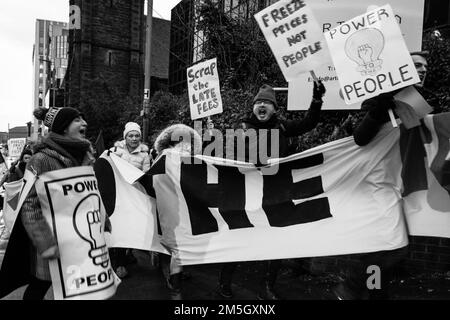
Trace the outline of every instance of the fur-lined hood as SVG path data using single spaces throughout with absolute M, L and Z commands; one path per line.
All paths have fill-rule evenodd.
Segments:
M 202 139 L 198 132 L 192 128 L 186 125 L 182 124 L 175 124 L 164 129 L 158 136 L 155 141 L 154 145 L 154 149 L 160 154 L 166 149 L 170 148 L 174 148 L 178 149 L 183 152 L 187 152 L 191 154 L 200 154 L 202 151 Z

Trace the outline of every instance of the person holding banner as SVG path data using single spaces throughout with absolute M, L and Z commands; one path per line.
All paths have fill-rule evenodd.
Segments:
M 384 93 L 364 101 L 360 109 L 367 111 L 362 121 L 355 129 L 354 135 L 355 143 L 361 146 L 367 145 L 377 134 L 383 124 L 389 122 L 389 110 L 393 111 L 394 117 L 400 117 L 402 120 L 408 118 L 418 123 L 418 119 L 412 108 L 403 108 L 399 111 L 394 97 L 400 90 Z M 424 84 L 428 69 L 427 57 L 429 53 L 428 51 L 419 51 L 417 52 L 412 52 L 411 56 L 417 72 L 419 76 L 420 82 L 414 84 L 414 88 L 423 96 L 433 109 L 430 113 L 435 114 L 441 112 L 441 108 L 439 105 L 439 99 L 434 93 L 424 87 Z
M 271 150 L 270 158 L 279 157 L 285 157 L 289 155 L 289 137 L 298 136 L 307 132 L 315 128 L 319 121 L 320 112 L 323 101 L 322 98 L 326 91 L 324 86 L 321 81 L 314 82 L 313 97 L 309 110 L 305 118 L 301 120 L 281 120 L 277 117 L 276 112 L 277 102 L 274 89 L 268 85 L 262 85 L 253 100 L 253 113 L 249 118 L 243 119 L 235 129 L 242 129 L 243 138 L 246 142 L 246 131 L 253 129 L 256 134 L 257 138 L 253 140 L 254 146 L 251 138 L 245 146 L 245 155 L 237 154 L 238 160 L 244 160 L 247 162 L 252 159 L 257 159 L 255 165 L 264 165 L 268 159 L 262 158 L 260 148 L 264 149 L 262 143 L 266 143 L 266 151 Z M 264 261 L 264 267 L 263 276 L 257 298 L 261 300 L 279 300 L 279 295 L 274 291 L 274 286 L 278 272 L 281 266 L 281 260 Z M 223 264 L 219 277 L 219 285 L 218 294 L 225 298 L 232 298 L 231 282 L 233 274 L 238 264 L 234 262 Z M 271 143 L 273 130 L 276 130 L 278 134 L 278 142 L 275 146 Z M 268 130 L 266 140 L 258 135 L 264 130 Z
M 0 182 L 0 188 L 5 183 L 16 181 L 22 179 L 24 174 L 26 165 L 29 161 L 31 159 L 32 153 L 31 149 L 25 147 L 22 152 L 18 160 L 15 164 L 11 165 L 11 167 L 6 174 L 5 174 Z
M 360 256 L 360 269 L 353 273 L 342 283 L 337 286 L 334 290 L 335 295 L 341 300 L 352 299 L 387 299 L 389 283 L 394 274 L 394 269 L 407 254 L 407 246 L 399 249 L 388 251 L 368 253 Z M 360 146 L 364 146 L 368 144 L 373 140 L 380 130 L 382 126 L 390 121 L 389 110 L 393 111 L 394 117 L 400 117 L 402 120 L 407 119 L 419 124 L 419 117 L 416 113 L 413 108 L 409 106 L 400 110 L 395 101 L 394 95 L 401 90 L 384 93 L 364 101 L 361 108 L 367 112 L 360 124 L 355 129 L 353 135 L 356 144 Z M 424 93 L 423 85 L 427 71 L 427 67 L 426 56 L 429 52 L 424 51 L 411 53 L 418 74 L 421 81 L 413 85 L 420 93 Z M 381 268 L 382 276 L 382 288 L 373 292 L 367 291 L 366 284 L 366 275 L 365 268 L 372 265 L 376 265 Z M 410 129 L 405 120 L 404 124 L 406 129 Z M 432 113 L 436 113 L 437 109 L 435 107 Z
M 433 92 L 425 87 L 425 82 L 428 71 L 428 63 L 427 58 L 429 54 L 429 51 L 417 51 L 411 53 L 411 56 L 420 79 L 420 82 L 416 83 L 414 86 L 417 90 L 433 108 L 432 114 L 438 113 L 442 111 L 439 101 L 439 97 Z
M 200 135 L 193 129 L 183 124 L 177 124 L 168 127 L 161 132 L 156 139 L 154 145 L 154 149 L 158 155 L 154 162 L 156 164 L 165 150 L 174 150 L 186 156 L 192 156 L 197 154 L 201 154 L 202 149 L 201 148 L 202 143 Z M 183 272 L 182 266 L 178 264 L 172 255 L 160 253 L 159 258 L 161 270 L 165 278 L 167 286 L 169 290 L 169 295 L 171 300 L 182 300 L 182 295 L 181 289 L 182 287 L 182 280 L 190 277 L 190 275 Z M 163 230 L 163 237 L 165 232 L 172 232 L 169 230 Z M 159 221 L 163 221 L 162 216 Z
M 115 143 L 113 148 L 109 149 L 114 153 L 140 170 L 146 172 L 150 169 L 150 160 L 149 149 L 145 144 L 141 143 L 141 129 L 138 123 L 132 122 L 128 122 L 125 126 L 123 133 L 124 140 L 119 141 Z M 117 276 L 124 278 L 129 275 L 126 265 L 130 263 L 134 263 L 138 260 L 133 256 L 131 249 L 121 248 L 111 248 L 110 250 L 112 263 Z
M 87 124 L 78 110 L 71 108 L 53 108 L 48 109 L 40 108 L 35 110 L 34 114 L 37 119 L 44 121 L 44 125 L 49 128 L 49 132 L 40 143 L 34 147 L 34 154 L 28 163 L 26 168 L 38 176 L 46 172 L 73 167 L 93 164 L 92 148 L 90 143 L 85 137 Z M 28 286 L 23 295 L 23 300 L 42 300 L 45 296 L 52 283 L 51 280 L 48 260 L 59 258 L 59 250 L 51 228 L 44 217 L 35 186 L 33 186 L 25 199 L 16 224 L 21 222 L 31 243 L 29 253 L 23 251 L 23 254 L 29 254 L 29 260 L 23 259 L 23 261 L 29 261 L 29 275 L 19 275 L 28 279 Z M 14 245 L 10 244 L 5 254 L 4 263 L 8 259 L 8 250 L 14 250 Z M 10 253 L 17 256 L 19 253 Z

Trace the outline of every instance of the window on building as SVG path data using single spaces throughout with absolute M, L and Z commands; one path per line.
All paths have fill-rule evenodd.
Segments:
M 112 51 L 108 51 L 107 54 L 106 64 L 110 67 L 114 64 L 114 56 Z

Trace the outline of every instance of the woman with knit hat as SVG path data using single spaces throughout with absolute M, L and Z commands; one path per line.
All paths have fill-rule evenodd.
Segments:
M 261 150 L 272 151 L 276 147 L 276 154 L 267 154 L 268 158 L 279 158 L 289 156 L 289 137 L 298 136 L 307 132 L 315 128 L 319 121 L 320 111 L 323 103 L 322 98 L 325 92 L 325 88 L 321 81 L 314 82 L 313 97 L 309 110 L 305 117 L 301 120 L 281 120 L 277 117 L 276 112 L 277 103 L 274 89 L 268 85 L 261 86 L 253 101 L 253 112 L 250 117 L 242 120 L 235 129 L 241 129 L 242 137 L 245 147 L 245 154 L 237 154 L 237 160 L 249 162 L 256 160 L 255 165 L 264 165 L 267 160 L 261 157 Z M 259 290 L 256 297 L 261 300 L 278 300 L 280 296 L 274 291 L 274 286 L 278 272 L 281 266 L 281 260 L 264 261 L 264 268 Z M 231 284 L 233 274 L 238 264 L 237 262 L 231 262 L 223 265 L 219 277 L 219 285 L 218 294 L 225 298 L 232 298 Z M 246 139 L 245 130 L 253 129 L 256 134 L 256 139 Z M 271 135 L 273 130 L 277 130 L 278 135 L 278 140 L 275 146 L 271 145 L 272 139 Z M 260 130 L 265 130 L 266 135 L 260 135 Z
M 150 160 L 149 149 L 145 144 L 141 143 L 141 129 L 138 123 L 132 122 L 127 122 L 123 132 L 123 140 L 116 142 L 110 150 L 121 158 L 140 170 L 147 172 L 150 168 Z M 112 265 L 117 275 L 121 278 L 127 277 L 129 273 L 126 267 L 127 264 L 136 262 L 136 259 L 133 255 L 131 249 L 121 248 L 112 248 L 110 250 Z
M 52 108 L 48 109 L 40 108 L 34 111 L 34 115 L 39 120 L 43 120 L 44 125 L 48 127 L 49 133 L 34 148 L 34 153 L 27 165 L 27 169 L 38 175 L 51 171 L 79 166 L 92 165 L 94 160 L 91 144 L 85 137 L 87 124 L 78 110 L 71 108 Z M 35 187 L 33 186 L 26 198 L 19 214 L 20 219 L 29 239 L 29 259 L 17 257 L 25 252 L 5 252 L 4 265 L 10 253 L 12 258 L 19 259 L 29 262 L 29 272 L 25 282 L 29 284 L 23 295 L 23 300 L 42 300 L 51 285 L 51 280 L 48 260 L 59 258 L 59 250 L 51 228 L 44 217 Z M 24 266 L 16 265 L 17 270 Z M 23 230 L 21 225 L 18 230 Z M 0 277 L 3 282 L 5 277 Z M 0 296 L 5 293 L 0 291 Z M 7 287 L 11 288 L 10 282 Z

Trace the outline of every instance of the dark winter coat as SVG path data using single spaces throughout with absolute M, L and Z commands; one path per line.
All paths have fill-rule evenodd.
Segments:
M 245 143 L 246 152 L 245 161 L 249 162 L 249 153 L 257 152 L 258 158 L 257 165 L 264 164 L 264 159 L 261 159 L 258 151 L 261 146 L 261 143 L 265 143 L 267 147 L 266 152 L 269 158 L 275 157 L 277 155 L 271 155 L 271 129 L 278 129 L 278 144 L 279 148 L 277 157 L 285 157 L 289 155 L 290 143 L 289 137 L 293 137 L 301 135 L 310 131 L 316 127 L 320 119 L 320 113 L 322 102 L 313 100 L 305 118 L 301 120 L 280 120 L 275 114 L 267 122 L 260 122 L 253 113 L 251 117 L 242 120 L 234 129 L 243 129 L 244 132 L 250 129 L 254 129 L 258 139 L 252 142 L 247 139 Z M 267 139 L 260 139 L 260 129 L 267 129 Z M 240 137 L 241 139 L 245 139 L 245 137 Z

